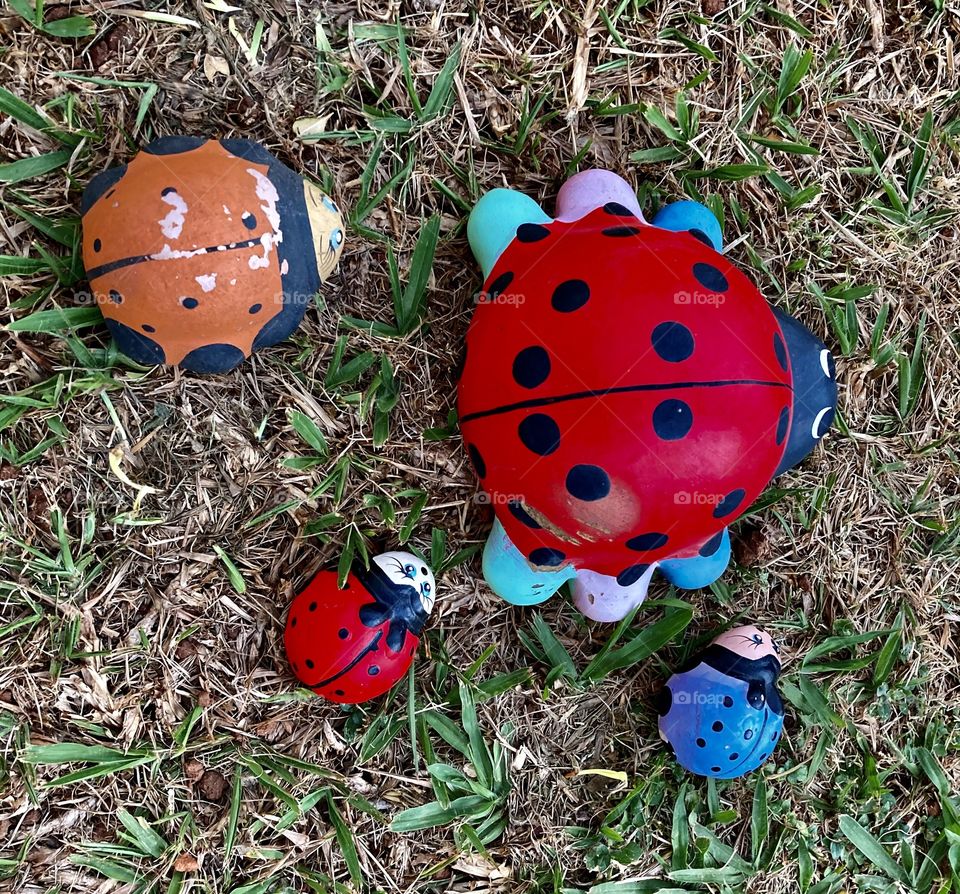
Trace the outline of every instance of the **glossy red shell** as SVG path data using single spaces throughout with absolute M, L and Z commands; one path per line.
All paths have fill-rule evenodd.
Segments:
M 744 274 L 693 235 L 654 228 L 627 214 L 598 209 L 578 221 L 522 226 L 491 272 L 466 337 L 467 357 L 459 387 L 460 426 L 474 466 L 511 541 L 537 567 L 557 567 L 569 563 L 613 576 L 658 559 L 690 555 L 744 511 L 769 482 L 782 455 L 792 407 L 791 375 L 782 332 L 767 302 Z
M 419 638 L 409 631 L 404 634 L 401 648 L 395 653 L 387 644 L 388 621 L 370 628 L 361 621 L 360 608 L 375 601 L 353 572 L 349 574 L 344 589 L 337 588 L 337 573 L 332 570 L 320 571 L 290 605 L 284 636 L 285 651 L 294 673 L 305 686 L 333 701 L 350 704 L 363 702 L 381 696 L 405 675 L 415 656 Z

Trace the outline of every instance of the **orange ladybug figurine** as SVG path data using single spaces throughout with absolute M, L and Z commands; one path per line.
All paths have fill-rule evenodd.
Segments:
M 149 365 L 164 363 L 203 373 L 223 373 L 233 368 L 257 350 L 284 340 L 297 328 L 310 301 L 337 264 L 345 238 L 340 210 L 318 187 L 298 176 L 258 144 L 244 139 L 209 140 L 197 137 L 171 136 L 152 141 L 126 165 L 103 172 L 90 182 L 82 197 L 83 261 L 91 288 L 119 349 L 137 363 Z
M 286 654 L 296 676 L 307 687 L 333 701 L 348 704 L 360 703 L 381 696 L 405 675 L 414 658 L 422 629 L 435 602 L 435 582 L 433 573 L 423 561 L 410 553 L 395 551 L 374 556 L 367 570 L 358 562 L 351 570 L 343 589 L 338 588 L 337 570 L 322 570 L 294 600 L 289 611 L 284 637 Z

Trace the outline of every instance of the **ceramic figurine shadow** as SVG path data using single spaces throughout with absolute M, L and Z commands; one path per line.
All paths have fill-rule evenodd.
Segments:
M 458 397 L 461 428 L 467 451 L 497 515 L 482 558 L 485 578 L 501 597 L 520 606 L 544 601 L 570 580 L 577 608 L 595 620 L 617 621 L 642 601 L 655 569 L 680 588 L 701 588 L 719 578 L 730 560 L 728 525 L 747 509 L 771 479 L 801 462 L 832 424 L 836 403 L 835 365 L 828 349 L 799 322 L 766 302 L 749 279 L 722 255 L 721 225 L 707 207 L 688 200 L 666 206 L 647 224 L 630 185 L 610 171 L 594 170 L 575 175 L 561 188 L 552 220 L 531 197 L 501 188 L 484 195 L 470 215 L 467 237 L 484 274 L 484 289 L 466 337 L 467 354 Z

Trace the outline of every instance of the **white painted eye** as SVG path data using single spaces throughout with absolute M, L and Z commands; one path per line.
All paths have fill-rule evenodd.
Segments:
M 833 378 L 830 368 L 830 362 L 832 358 L 829 350 L 823 349 L 820 353 L 819 358 L 821 367 L 825 376 L 828 378 Z
M 811 436 L 815 439 L 820 439 L 826 431 L 821 431 L 821 426 L 824 420 L 831 412 L 833 408 L 831 407 L 823 407 L 818 413 L 814 419 L 811 428 Z
M 435 589 L 436 585 L 432 571 L 417 557 L 410 553 L 398 551 L 373 556 L 373 560 L 387 575 L 394 583 L 414 588 L 424 610 L 428 613 L 432 610 L 436 596 Z

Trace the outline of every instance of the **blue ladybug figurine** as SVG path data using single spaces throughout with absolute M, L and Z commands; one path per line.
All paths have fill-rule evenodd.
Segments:
M 659 729 L 661 737 L 671 746 L 679 763 L 693 774 L 727 779 L 739 777 L 756 769 L 769 757 L 779 740 L 783 728 L 784 708 L 776 683 L 780 673 L 779 648 L 769 636 L 753 626 L 743 626 L 723 633 L 679 671 L 671 676 L 661 694 Z

